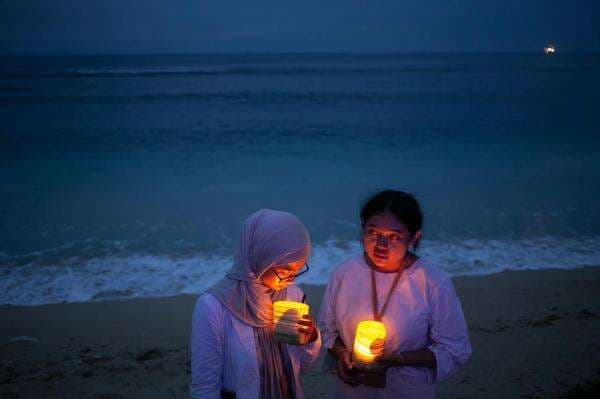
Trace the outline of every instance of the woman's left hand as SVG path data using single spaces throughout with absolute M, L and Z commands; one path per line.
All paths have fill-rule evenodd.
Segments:
M 402 366 L 402 360 L 401 355 L 396 354 L 389 352 L 385 352 L 374 362 L 369 364 L 362 367 L 363 370 L 370 372 L 376 373 L 383 372 L 391 367 L 395 367 Z
M 307 343 L 315 341 L 318 337 L 318 331 L 315 325 L 313 317 L 309 315 L 304 315 L 302 319 L 296 322 L 301 326 L 297 331 L 304 334 L 308 337 Z

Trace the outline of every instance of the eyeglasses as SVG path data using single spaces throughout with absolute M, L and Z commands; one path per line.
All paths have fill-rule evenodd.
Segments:
M 303 267 L 299 273 L 293 273 L 289 275 L 286 277 L 281 277 L 273 268 L 272 270 L 273 272 L 279 280 L 281 282 L 285 281 L 292 280 L 305 273 L 309 271 L 309 266 L 307 262 Z

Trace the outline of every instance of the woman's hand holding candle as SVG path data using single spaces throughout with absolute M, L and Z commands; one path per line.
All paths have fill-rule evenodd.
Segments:
M 352 362 L 351 354 L 348 350 L 343 350 L 339 355 L 337 359 L 337 374 L 340 379 L 345 383 L 350 386 L 355 387 L 362 383 L 362 375 Z
M 301 326 L 297 330 L 298 332 L 307 335 L 307 343 L 313 342 L 317 340 L 318 336 L 318 332 L 316 327 L 314 321 L 313 317 L 307 314 L 302 316 L 302 319 L 298 320 L 297 324 Z
M 300 302 L 288 301 L 275 301 L 274 305 L 275 340 L 295 345 L 304 345 L 308 342 L 312 342 L 318 338 L 318 334 L 313 319 L 308 315 L 309 309 L 308 305 Z
M 390 367 L 403 367 L 407 366 L 436 368 L 436 358 L 432 351 L 428 349 L 421 349 L 421 350 L 398 352 L 395 353 L 384 351 L 380 358 L 373 363 L 362 368 L 366 370 L 375 372 L 382 371 Z
M 340 337 L 338 336 L 335 341 L 333 347 L 329 351 L 336 361 L 338 379 L 339 378 L 348 385 L 354 387 L 360 385 L 362 381 L 360 380 L 361 375 L 359 370 L 353 365 L 351 352 L 347 350 Z
M 372 363 L 364 365 L 362 369 L 370 372 L 377 373 L 383 372 L 391 367 L 401 367 L 406 365 L 406 360 L 405 356 L 401 353 L 393 353 L 384 351 L 378 359 Z

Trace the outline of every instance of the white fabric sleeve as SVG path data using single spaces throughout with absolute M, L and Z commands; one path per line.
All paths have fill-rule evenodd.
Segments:
M 300 362 L 300 368 L 301 372 L 305 372 L 309 370 L 315 366 L 318 358 L 321 346 L 321 334 L 317 328 L 318 333 L 318 337 L 314 342 L 308 343 L 304 345 L 289 345 L 290 349 L 295 352 L 295 355 L 299 358 Z
M 339 283 L 335 275 L 332 274 L 324 293 L 320 308 L 319 321 L 318 323 L 322 337 L 322 347 L 329 349 L 334 345 L 335 340 L 339 334 L 335 311 L 337 298 L 339 290 Z
M 203 294 L 197 301 L 193 313 L 191 337 L 191 381 L 189 385 L 190 399 L 220 399 L 224 361 L 223 347 L 224 343 L 223 334 L 223 313 L 217 300 L 208 294 Z
M 471 354 L 471 347 L 466 324 L 461 305 L 450 279 L 446 277 L 433 293 L 430 300 L 431 300 L 432 311 L 430 325 L 430 338 L 433 343 L 428 348 L 434 353 L 436 360 L 436 368 L 434 374 L 435 381 L 441 381 L 456 371 L 465 364 Z

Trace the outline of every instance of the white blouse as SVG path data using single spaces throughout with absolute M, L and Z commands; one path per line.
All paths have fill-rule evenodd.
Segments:
M 253 327 L 239 320 L 210 293 L 204 293 L 197 300 L 193 315 L 191 338 L 191 380 L 189 386 L 189 396 L 193 399 L 220 399 L 222 390 L 234 391 L 238 399 L 255 399 L 259 397 L 260 387 L 259 369 Z M 296 390 L 295 394 L 298 399 L 304 398 L 299 374 L 315 364 L 321 345 L 321 334 L 317 340 L 302 346 L 284 344 L 283 347 L 287 350 L 293 370 Z M 301 301 L 304 292 L 296 286 L 288 286 L 286 300 Z
M 428 348 L 434 353 L 437 364 L 436 370 L 425 367 L 395 367 L 388 370 L 387 386 L 384 390 L 391 397 L 435 397 L 435 382 L 442 380 L 465 364 L 471 353 L 471 347 L 462 308 L 449 277 L 440 270 L 429 265 L 421 258 L 405 270 L 391 296 L 382 320 L 387 332 L 384 349 L 391 352 L 413 351 Z M 371 269 L 366 263 L 361 253 L 341 263 L 332 273 L 322 301 L 319 322 L 324 348 L 331 348 L 338 334 L 348 349 L 352 349 L 356 326 L 360 321 L 373 319 L 371 284 Z M 375 272 L 378 304 L 382 307 L 396 274 Z M 339 386 L 337 392 L 344 391 L 343 396 L 362 397 L 375 388 L 362 386 L 358 388 Z M 429 385 L 430 394 L 418 393 L 407 396 L 407 385 Z

